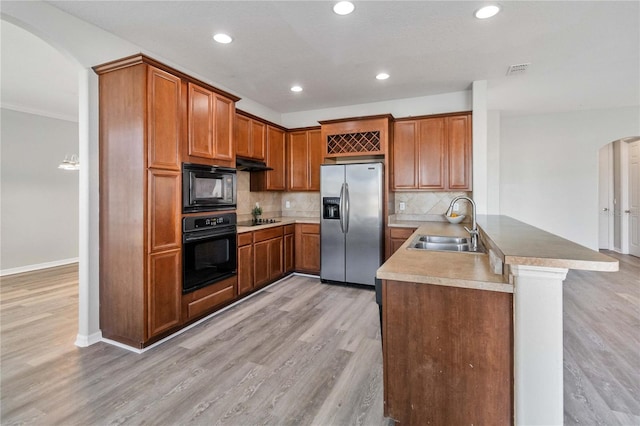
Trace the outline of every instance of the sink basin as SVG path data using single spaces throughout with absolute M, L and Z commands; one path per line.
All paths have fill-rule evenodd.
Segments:
M 447 244 L 470 244 L 470 239 L 466 237 L 439 236 L 433 235 L 422 235 L 419 237 L 419 241 L 428 243 Z
M 484 248 L 480 242 L 478 242 L 478 247 L 474 250 L 471 245 L 471 239 L 467 237 L 454 237 L 446 236 L 424 235 L 418 235 L 409 245 L 408 249 L 435 251 L 464 252 L 467 253 L 483 253 L 485 252 Z

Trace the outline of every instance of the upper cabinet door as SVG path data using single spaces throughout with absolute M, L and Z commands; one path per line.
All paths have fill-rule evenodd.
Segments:
M 306 131 L 289 132 L 289 159 L 288 163 L 289 183 L 289 190 L 300 191 L 308 190 L 309 182 L 309 151 L 308 140 Z
M 188 141 L 188 155 L 199 157 L 210 159 L 214 159 L 214 146 L 213 142 L 214 122 L 214 93 L 190 82 L 188 86 L 189 97 L 188 102 L 188 124 L 189 128 Z
M 234 136 L 236 148 L 236 155 L 244 157 L 251 157 L 250 141 L 251 129 L 252 120 L 242 115 L 236 114 L 235 116 L 234 131 Z
M 314 191 L 320 191 L 320 166 L 323 161 L 324 146 L 322 143 L 321 129 L 317 130 L 312 130 L 308 131 L 309 159 L 309 171 L 310 179 L 309 190 Z
M 472 147 L 471 142 L 472 138 L 471 133 L 471 118 L 469 115 L 446 117 L 447 128 L 448 152 L 448 185 L 451 190 L 471 190 L 472 186 L 471 177 L 471 161 L 472 157 L 471 152 Z
M 148 167 L 169 170 L 180 170 L 180 155 L 179 155 L 181 135 L 181 79 L 156 68 L 148 65 L 147 76 L 147 95 L 148 135 Z
M 266 171 L 266 190 L 286 190 L 285 159 L 285 132 L 277 128 L 268 125 L 267 130 L 267 153 L 266 164 L 274 170 Z
M 251 131 L 250 135 L 251 141 L 251 147 L 252 149 L 250 157 L 256 159 L 261 160 L 265 159 L 266 128 L 266 125 L 263 123 L 255 120 L 251 120 Z
M 445 159 L 447 154 L 445 140 L 445 120 L 442 118 L 422 119 L 419 124 L 419 143 L 418 147 L 419 167 L 419 188 L 424 189 L 428 189 L 441 190 L 446 189 Z
M 418 187 L 417 178 L 417 168 L 418 158 L 416 150 L 417 145 L 418 125 L 419 121 L 403 121 L 394 123 L 393 160 L 393 165 L 392 184 L 394 189 L 415 189 Z
M 235 159 L 235 152 L 233 148 L 233 129 L 235 109 L 234 101 L 194 84 L 189 82 L 188 117 L 189 130 L 188 155 L 213 160 L 221 160 L 231 162 Z
M 235 160 L 235 153 L 233 147 L 233 119 L 235 112 L 234 102 L 225 97 L 215 94 L 214 97 L 214 153 L 213 158 L 215 159 L 231 161 Z

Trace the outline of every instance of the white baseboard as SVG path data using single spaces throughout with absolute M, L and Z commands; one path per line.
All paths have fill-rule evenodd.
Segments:
M 75 345 L 79 347 L 87 347 L 96 343 L 100 342 L 102 339 L 102 333 L 99 331 L 90 335 L 84 335 L 78 334 L 76 338 Z
M 303 275 L 295 273 L 284 277 L 266 286 L 261 289 L 230 304 L 221 309 L 210 314 L 183 328 L 168 336 L 144 348 L 140 349 L 132 347 L 110 339 L 103 338 L 99 341 L 125 349 L 138 354 L 141 354 L 178 336 L 196 326 L 214 317 L 219 315 L 229 309 L 254 297 L 268 289 L 272 286 L 280 282 L 290 278 L 295 275 Z M 304 275 L 308 277 L 312 275 Z
M 79 259 L 77 256 L 76 258 L 72 258 L 59 260 L 45 263 L 35 264 L 12 268 L 0 270 L 0 276 L 5 276 L 28 272 L 66 265 L 76 263 L 78 263 Z

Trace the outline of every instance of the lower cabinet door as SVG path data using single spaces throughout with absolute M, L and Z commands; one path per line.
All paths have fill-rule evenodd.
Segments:
M 295 269 L 302 272 L 318 274 L 320 271 L 320 240 L 319 225 L 315 224 L 300 224 L 296 225 L 295 260 Z
M 181 320 L 181 281 L 181 249 L 149 254 L 148 265 L 147 300 L 148 305 L 147 312 L 147 337 L 150 338 L 162 333 L 180 324 Z
M 278 279 L 282 276 L 284 272 L 283 265 L 283 238 L 279 237 L 269 241 L 269 277 L 271 282 Z
M 254 267 L 253 262 L 253 245 L 247 245 L 238 248 L 238 294 L 241 295 L 250 291 L 253 289 L 254 282 L 253 271 Z
M 259 242 L 253 245 L 254 257 L 254 287 L 256 287 L 268 283 L 270 279 L 269 262 L 269 254 L 270 240 Z
M 295 266 L 294 263 L 294 234 L 286 234 L 284 237 L 284 273 L 288 273 L 293 271 Z

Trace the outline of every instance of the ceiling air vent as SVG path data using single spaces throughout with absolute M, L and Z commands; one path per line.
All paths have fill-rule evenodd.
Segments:
M 516 64 L 509 66 L 508 70 L 506 74 L 507 76 L 524 74 L 527 70 L 531 63 L 523 63 L 521 64 Z

